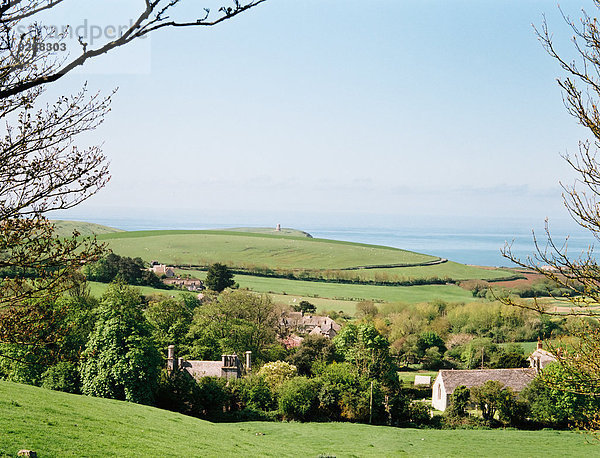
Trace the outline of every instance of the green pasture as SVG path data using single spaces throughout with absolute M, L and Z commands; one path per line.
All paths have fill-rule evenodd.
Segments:
M 135 286 L 140 292 L 140 294 L 145 295 L 162 294 L 168 296 L 176 296 L 182 294 L 187 291 L 175 289 L 170 290 L 162 289 L 158 289 L 146 286 Z M 94 296 L 98 298 L 109 288 L 109 284 L 105 283 L 95 282 L 88 282 L 90 289 L 90 293 Z
M 273 228 L 247 227 L 243 227 L 239 228 L 232 228 L 222 229 L 225 231 L 241 232 L 250 233 L 265 234 L 279 236 L 308 237 L 312 237 L 309 233 L 302 231 L 290 228 L 283 228 L 279 231 L 277 231 Z
M 73 231 L 77 230 L 80 235 L 85 236 L 97 235 L 110 233 L 125 232 L 121 230 L 114 228 L 93 223 L 75 221 L 59 220 L 51 221 L 54 225 L 56 233 L 58 237 L 69 237 L 73 235 Z
M 430 376 L 431 378 L 432 385 L 438 373 L 437 371 L 399 371 L 398 374 L 399 379 L 407 385 L 413 385 L 415 380 L 415 375 Z
M 300 457 L 336 456 L 340 458 L 362 456 L 385 457 L 413 456 L 468 457 L 494 456 L 526 457 L 599 456 L 600 448 L 598 442 L 576 432 L 543 430 L 539 431 L 493 430 L 431 430 L 407 429 L 346 423 L 286 423 L 246 422 L 231 424 L 215 424 L 179 414 L 150 407 L 118 401 L 74 395 L 46 390 L 35 387 L 0 381 L 0 456 L 16 456 L 20 449 L 36 450 L 38 457 L 176 456 L 228 457 L 233 456 Z
M 521 346 L 525 355 L 529 355 L 534 352 L 537 348 L 537 341 L 533 341 L 531 342 L 521 342 L 507 343 L 503 343 L 497 344 L 501 347 L 507 347 L 510 345 L 517 344 Z
M 220 262 L 239 267 L 264 266 L 273 269 L 309 269 L 322 270 L 374 265 L 412 265 L 439 260 L 436 257 L 388 247 L 312 238 L 228 231 L 136 231 L 100 235 L 97 239 L 107 242 L 114 252 L 121 255 L 133 257 L 138 256 L 147 261 L 153 260 L 172 265 L 205 265 L 216 262 Z
M 444 285 L 390 286 L 350 284 L 295 280 L 236 274 L 233 279 L 242 287 L 256 292 L 295 296 L 301 296 L 307 298 L 322 298 L 357 302 L 363 300 L 372 300 L 378 302 L 398 302 L 415 303 L 426 302 L 436 299 L 452 302 L 476 301 L 471 292 L 452 284 Z M 192 271 L 197 278 L 205 278 L 205 273 L 196 271 Z

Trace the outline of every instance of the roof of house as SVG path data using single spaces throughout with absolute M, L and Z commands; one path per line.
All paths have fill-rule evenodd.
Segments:
M 532 368 L 518 368 L 514 369 L 493 369 L 471 370 L 440 370 L 438 376 L 442 378 L 445 390 L 447 394 L 451 394 L 459 386 L 463 385 L 469 388 L 482 385 L 486 382 L 491 380 L 500 382 L 504 385 L 509 387 L 518 392 L 523 390 L 535 377 L 537 373 L 536 369 Z
M 183 360 L 181 366 L 182 364 L 182 369 L 186 371 L 195 378 L 207 376 L 212 376 L 221 377 L 223 365 L 222 361 L 189 361 Z
M 549 363 L 558 361 L 557 360 L 557 358 L 551 353 L 543 349 L 538 348 L 530 355 L 528 359 L 532 360 L 533 359 L 539 359 L 542 366 Z

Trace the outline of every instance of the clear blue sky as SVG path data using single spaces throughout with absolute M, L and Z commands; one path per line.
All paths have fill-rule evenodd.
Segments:
M 546 1 L 346 0 L 270 0 L 254 10 L 214 29 L 167 30 L 111 56 L 102 58 L 53 86 L 48 95 L 75 91 L 87 79 L 91 88 L 106 91 L 119 86 L 112 110 L 104 125 L 85 140 L 104 142 L 104 150 L 111 162 L 112 179 L 109 185 L 86 204 L 62 216 L 80 217 L 101 212 L 105 215 L 191 215 L 197 220 L 276 223 L 294 214 L 357 225 L 372 217 L 404 222 L 413 218 L 470 219 L 474 217 L 517 218 L 542 221 L 545 216 L 564 219 L 559 182 L 572 183 L 574 176 L 560 155 L 577 150 L 577 142 L 588 135 L 565 111 L 555 79 L 561 71 L 537 41 L 531 23 L 540 24 L 544 12 L 561 48 L 569 54 L 569 31 L 561 18 L 556 3 Z M 108 24 L 127 23 L 140 2 L 103 0 L 101 12 L 95 11 L 99 2 L 81 0 L 81 11 L 66 10 L 51 20 Z M 561 4 L 565 11 L 578 18 L 582 7 L 594 13 L 591 0 Z

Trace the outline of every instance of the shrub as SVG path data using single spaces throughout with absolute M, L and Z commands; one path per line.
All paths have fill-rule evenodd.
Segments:
M 285 381 L 298 375 L 297 367 L 284 361 L 276 361 L 264 364 L 258 372 L 259 377 L 263 377 L 268 386 L 273 390 L 277 390 Z
M 279 410 L 285 419 L 307 421 L 311 419 L 315 416 L 318 405 L 319 381 L 312 379 L 312 380 L 305 377 L 295 377 L 284 382 L 279 389 Z
M 429 424 L 431 419 L 431 415 L 429 406 L 421 402 L 414 402 L 408 405 L 408 413 L 410 422 L 416 425 L 424 425 Z
M 467 415 L 466 410 L 470 400 L 470 390 L 466 386 L 462 385 L 456 388 L 450 397 L 450 403 L 448 408 L 445 412 L 445 416 L 450 417 L 463 417 Z
M 74 363 L 68 362 L 60 362 L 55 365 L 48 368 L 42 375 L 42 387 L 48 389 L 76 394 L 80 393 L 80 380 L 77 367 Z

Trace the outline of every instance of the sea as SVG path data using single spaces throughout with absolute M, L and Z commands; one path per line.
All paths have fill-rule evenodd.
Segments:
M 542 265 L 546 262 L 535 260 L 536 250 L 535 238 L 539 249 L 552 251 L 549 247 L 544 222 L 518 221 L 479 221 L 475 219 L 460 222 L 437 220 L 430 222 L 423 219 L 409 222 L 386 222 L 363 224 L 336 223 L 331 221 L 323 223 L 306 219 L 302 223 L 295 221 L 289 225 L 282 221 L 282 227 L 291 227 L 310 233 L 313 237 L 388 246 L 432 255 L 465 264 L 485 266 L 514 267 L 514 263 L 502 255 L 502 249 L 510 246 L 513 255 L 523 260 L 532 257 L 535 263 Z M 276 227 L 271 221 L 254 221 L 250 224 L 240 221 L 200 221 L 184 217 L 177 218 L 156 216 L 151 218 L 100 216 L 96 214 L 78 218 L 65 218 L 92 222 L 126 230 L 214 229 L 236 227 Z M 561 250 L 565 250 L 571 259 L 584 255 L 590 251 L 594 257 L 594 236 L 573 224 L 559 224 L 551 233 L 554 244 Z

